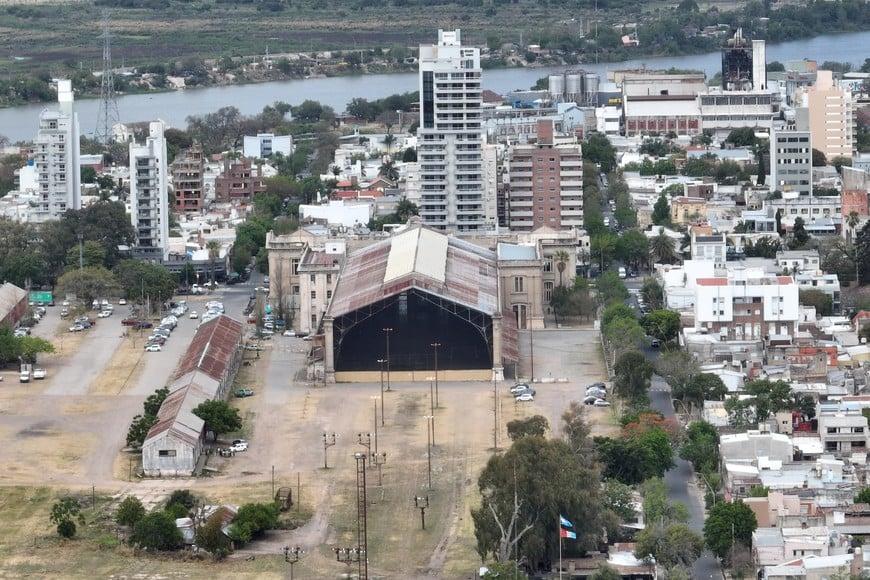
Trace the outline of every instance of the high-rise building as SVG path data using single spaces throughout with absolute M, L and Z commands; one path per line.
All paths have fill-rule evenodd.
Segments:
M 800 195 L 812 195 L 812 141 L 810 132 L 803 130 L 778 130 L 774 128 L 771 133 L 770 152 L 771 189 L 787 193 L 791 192 Z
M 129 149 L 131 222 L 136 232 L 136 241 L 133 249 L 134 257 L 162 264 L 168 257 L 169 196 L 166 140 L 164 136 L 165 128 L 163 120 L 149 123 L 149 134 L 143 145 L 131 143 Z
M 77 115 L 74 110 L 74 98 L 70 80 L 58 80 L 58 111 L 45 110 L 40 114 L 38 134 L 34 143 L 34 156 L 39 198 L 32 217 L 38 222 L 59 218 L 69 209 L 81 209 L 81 193 L 79 159 L 79 128 Z
M 533 144 L 515 145 L 510 152 L 509 225 L 511 231 L 531 231 L 543 226 L 558 230 L 583 227 L 583 165 L 581 147 L 573 135 L 559 135 L 555 133 L 553 119 L 538 120 L 537 142 Z
M 460 232 L 473 232 L 488 228 L 484 196 L 483 141 L 481 72 L 479 49 L 461 46 L 460 30 L 448 31 L 439 30 L 438 43 L 434 45 L 421 45 L 419 54 L 420 116 L 418 156 L 421 183 L 420 216 L 424 223 L 436 229 Z
M 806 107 L 808 111 L 808 126 L 812 135 L 813 147 L 825 154 L 828 160 L 838 157 L 851 158 L 855 144 L 855 124 L 854 105 L 851 92 L 838 86 L 834 81 L 832 72 L 827 70 L 818 70 L 816 83 L 810 87 L 799 89 L 796 94 L 795 107 Z
M 195 143 L 189 148 L 182 150 L 173 161 L 170 167 L 174 197 L 174 211 L 181 213 L 198 213 L 204 208 L 204 171 L 205 165 L 203 152 L 201 144 Z

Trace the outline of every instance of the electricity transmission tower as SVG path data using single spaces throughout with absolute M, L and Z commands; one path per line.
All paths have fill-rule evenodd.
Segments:
M 103 38 L 103 66 L 101 78 L 101 94 L 97 119 L 97 126 L 95 132 L 95 139 L 104 145 L 110 143 L 113 126 L 119 122 L 119 117 L 113 77 L 111 54 L 111 46 L 109 26 L 109 11 L 103 11 L 103 20 L 102 33 L 98 38 Z

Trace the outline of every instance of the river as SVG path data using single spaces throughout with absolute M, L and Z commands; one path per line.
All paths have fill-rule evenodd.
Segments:
M 340 113 L 354 97 L 373 100 L 396 94 L 419 90 L 417 73 L 401 73 L 280 81 L 257 84 L 202 88 L 163 93 L 126 95 L 118 98 L 119 119 L 125 123 L 163 119 L 172 127 L 185 128 L 187 116 L 211 113 L 225 106 L 235 106 L 245 115 L 257 114 L 267 105 L 281 100 L 295 106 L 308 99 L 330 106 Z M 644 66 L 649 69 L 667 69 L 672 68 L 702 70 L 710 78 L 721 70 L 721 57 L 719 52 L 688 56 L 651 58 L 604 64 L 588 64 L 581 67 L 525 68 L 486 70 L 483 76 L 483 87 L 500 94 L 517 89 L 528 89 L 540 78 L 567 68 L 580 68 L 601 74 L 603 81 L 607 71 Z M 816 60 L 820 64 L 825 61 L 850 62 L 856 70 L 870 55 L 870 31 L 831 35 L 767 46 L 767 62 L 806 59 Z M 56 109 L 56 105 L 43 103 L 0 110 L 0 134 L 14 141 L 31 141 L 37 134 L 39 113 L 46 108 Z M 87 136 L 95 131 L 99 102 L 96 98 L 76 101 L 81 131 Z

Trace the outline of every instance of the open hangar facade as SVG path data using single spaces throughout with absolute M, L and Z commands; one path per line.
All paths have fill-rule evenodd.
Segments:
M 436 367 L 440 380 L 491 380 L 494 370 L 499 379 L 504 369 L 513 376 L 518 359 L 517 323 L 512 309 L 504 305 L 499 292 L 500 282 L 496 252 L 422 226 L 416 226 L 392 237 L 347 254 L 333 295 L 323 319 L 325 379 L 341 382 L 369 381 L 383 369 L 388 369 L 391 380 L 425 380 L 435 375 Z

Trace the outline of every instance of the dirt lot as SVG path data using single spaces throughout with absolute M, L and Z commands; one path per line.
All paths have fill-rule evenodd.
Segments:
M 133 337 L 120 338 L 113 360 L 86 388 L 76 385 L 75 396 L 39 395 L 56 387 L 32 383 L 27 390 L 2 388 L 0 411 L 5 415 L 0 432 L 9 443 L 0 453 L 5 470 L 0 475 L 12 501 L 31 506 L 27 513 L 12 511 L 9 516 L 23 520 L 4 529 L 18 531 L 0 545 L 3 573 L 15 576 L 39 572 L 47 577 L 116 577 L 120 576 L 206 578 L 218 573 L 242 577 L 282 577 L 287 571 L 279 550 L 285 545 L 300 545 L 306 553 L 295 567 L 298 577 L 338 577 L 346 568 L 336 561 L 332 548 L 356 545 L 356 477 L 354 453 L 370 451 L 359 444 L 359 433 L 377 435 L 377 450 L 388 455 L 379 477 L 377 468 L 366 469 L 370 577 L 391 578 L 466 578 L 478 564 L 469 510 L 477 502 L 476 477 L 493 451 L 493 383 L 439 383 L 431 462 L 431 490 L 429 486 L 426 415 L 430 414 L 430 384 L 392 382 L 393 391 L 385 393 L 383 426 L 380 415 L 380 383 L 314 386 L 298 379 L 308 342 L 280 337 L 268 342 L 259 358 L 253 353 L 238 382 L 255 390 L 255 396 L 237 401 L 246 425 L 241 435 L 252 443 L 249 451 L 228 459 L 211 456 L 208 467 L 217 471 L 210 477 L 170 480 L 129 480 L 131 463 L 119 450 L 130 418 L 141 408 L 141 400 L 156 387 L 148 383 L 155 366 L 174 366 L 171 352 L 142 354 Z M 60 546 L 46 515 L 55 496 L 79 492 L 86 498 L 94 485 L 98 507 L 93 518 L 109 522 L 112 504 L 127 494 L 136 494 L 148 505 L 156 505 L 174 489 L 191 488 L 210 502 L 240 503 L 269 500 L 273 484 L 301 490 L 301 518 L 308 522 L 297 530 L 271 533 L 265 541 L 252 543 L 221 564 L 131 557 L 124 547 L 107 548 L 99 530 L 113 529 L 111 525 L 88 527 L 79 540 Z M 538 384 L 535 402 L 516 404 L 503 383 L 496 385 L 499 408 L 498 446 L 507 446 L 506 422 L 537 413 L 547 416 L 555 432 L 568 401 L 580 398 L 584 384 L 603 378 L 596 333 L 590 329 L 535 331 L 535 375 L 548 382 Z M 588 409 L 597 434 L 614 429 L 609 409 Z M 65 337 L 62 365 L 71 363 L 88 344 L 84 339 Z M 425 531 L 413 498 L 429 496 Z M 324 469 L 323 434 L 335 432 L 336 444 L 325 451 L 328 468 Z M 57 566 L 56 549 L 63 550 L 63 574 Z M 529 334 L 521 336 L 521 351 L 529 351 Z M 28 549 L 32 545 L 52 547 L 46 551 Z M 530 365 L 520 365 L 521 374 L 529 375 Z M 109 426 L 124 432 L 108 433 Z

